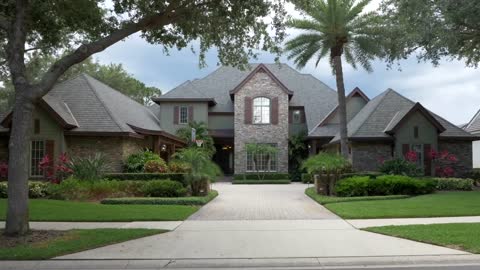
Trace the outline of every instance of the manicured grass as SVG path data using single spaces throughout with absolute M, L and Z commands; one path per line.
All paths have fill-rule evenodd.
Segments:
M 366 228 L 366 230 L 369 231 L 413 240 L 463 250 L 474 253 L 480 253 L 480 223 L 465 223 L 461 224 L 443 224 L 421 225 L 391 226 Z
M 265 179 L 267 180 L 234 180 L 233 179 L 232 184 L 248 184 L 246 185 L 255 184 L 290 184 L 291 182 L 291 181 L 287 179 L 285 180 L 271 180 Z
M 212 189 L 207 196 L 203 196 L 179 197 L 168 198 L 158 197 L 137 197 L 129 198 L 131 197 L 125 198 L 108 198 L 101 201 L 102 204 L 136 204 L 159 205 L 204 205 L 206 204 L 218 196 L 218 192 Z
M 324 205 L 326 204 L 343 202 L 362 201 L 385 200 L 398 199 L 402 199 L 411 197 L 412 196 L 406 195 L 397 195 L 379 196 L 375 196 L 353 197 L 340 197 L 320 195 L 315 192 L 315 188 L 314 187 L 310 187 L 305 190 L 305 194 L 320 204 Z
M 464 191 L 462 192 L 441 192 L 433 194 L 419 196 L 403 199 L 399 199 L 375 201 L 367 201 L 345 202 L 327 204 L 324 206 L 343 218 L 354 219 L 379 218 L 400 218 L 423 217 L 471 216 L 480 215 L 480 191 L 472 191 L 468 192 Z
M 0 243 L 0 260 L 28 260 L 47 259 L 67 254 L 95 248 L 134 239 L 161 233 L 166 232 L 162 230 L 138 229 L 92 229 L 90 230 L 71 230 L 60 236 L 43 240 L 38 242 L 21 244 L 14 247 L 2 247 Z
M 78 221 L 82 222 L 93 221 L 168 221 L 184 220 L 199 209 L 199 206 L 170 205 L 105 205 L 97 203 L 54 200 L 38 199 L 31 199 L 29 203 L 30 209 L 30 221 Z M 0 220 L 5 220 L 6 216 L 6 199 L 0 199 Z

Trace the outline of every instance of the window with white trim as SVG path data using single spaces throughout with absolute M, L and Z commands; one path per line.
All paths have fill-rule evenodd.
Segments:
M 270 122 L 270 110 L 271 102 L 269 98 L 263 97 L 260 97 L 253 99 L 253 123 L 256 124 L 269 124 Z
M 30 176 L 34 177 L 38 177 L 43 176 L 43 171 L 39 167 L 40 162 L 43 158 L 45 155 L 45 142 L 42 140 L 34 140 L 32 141 L 31 142 L 31 146 L 30 167 Z
M 182 124 L 187 124 L 188 122 L 188 107 L 186 106 L 181 106 L 179 110 L 179 123 Z
M 275 153 L 271 154 L 259 153 L 255 154 L 251 152 L 247 151 L 246 160 L 246 171 L 249 172 L 276 172 L 277 170 L 277 154 Z M 268 144 L 276 148 L 278 146 L 275 144 Z

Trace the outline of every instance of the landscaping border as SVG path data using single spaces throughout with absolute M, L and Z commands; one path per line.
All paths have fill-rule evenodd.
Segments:
M 206 204 L 218 196 L 218 192 L 212 189 L 207 196 L 199 197 L 201 196 L 191 197 L 174 197 L 170 198 L 166 197 L 142 197 L 120 198 L 108 198 L 101 201 L 101 204 L 108 204 L 117 205 L 128 204 L 132 205 L 132 204 L 155 205 L 204 205 Z
M 291 180 L 285 179 L 277 180 L 271 179 L 267 179 L 265 180 L 234 180 L 233 179 L 232 184 L 243 184 L 247 185 L 262 184 L 290 184 L 291 182 Z

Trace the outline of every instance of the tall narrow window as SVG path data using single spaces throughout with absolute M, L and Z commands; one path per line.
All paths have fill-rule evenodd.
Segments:
M 45 145 L 44 141 L 40 140 L 35 140 L 31 142 L 31 154 L 30 161 L 31 159 L 30 166 L 30 174 L 32 177 L 36 177 L 43 176 L 43 171 L 39 168 L 39 164 L 42 159 L 45 155 Z
M 247 172 L 277 172 L 277 154 L 275 153 L 257 152 L 247 151 L 246 168 Z M 275 144 L 266 144 L 272 146 L 276 148 L 278 146 Z
M 269 124 L 270 122 L 270 108 L 271 102 L 270 104 L 270 99 L 263 97 L 258 97 L 253 100 L 253 123 L 256 124 Z
M 40 120 L 38 119 L 34 119 L 34 134 L 40 134 Z
M 414 126 L 414 138 L 418 138 L 419 136 L 419 130 L 418 126 Z
M 188 122 L 188 107 L 186 106 L 181 106 L 179 112 L 179 123 L 182 124 L 187 124 Z

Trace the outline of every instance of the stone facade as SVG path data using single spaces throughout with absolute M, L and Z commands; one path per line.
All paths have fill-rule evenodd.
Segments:
M 468 141 L 444 141 L 440 140 L 439 143 L 439 149 L 438 147 L 439 152 L 446 151 L 456 156 L 459 162 L 447 165 L 454 169 L 456 177 L 463 177 L 469 174 L 472 170 L 473 165 L 472 160 L 472 142 Z
M 353 143 L 351 147 L 351 159 L 353 168 L 357 171 L 377 171 L 380 165 L 382 160 L 387 160 L 392 158 L 392 145 L 387 143 Z
M 110 172 L 122 172 L 123 168 L 123 164 L 128 155 L 141 151 L 145 146 L 144 139 L 139 139 L 126 137 L 94 136 L 66 136 L 67 151 L 68 155 L 74 157 L 84 157 L 93 156 L 97 153 L 102 153 L 106 157 Z
M 289 100 L 288 95 L 267 73 L 259 71 L 247 82 L 243 86 L 239 91 L 235 93 L 234 103 L 234 169 L 236 174 L 242 173 L 246 172 L 246 156 L 245 145 L 249 143 L 271 143 L 276 144 L 278 151 L 277 157 L 278 161 L 277 172 L 288 173 L 288 139 L 289 127 L 288 120 Z M 245 124 L 245 97 L 249 97 L 253 98 L 257 97 L 278 98 L 278 124 Z

